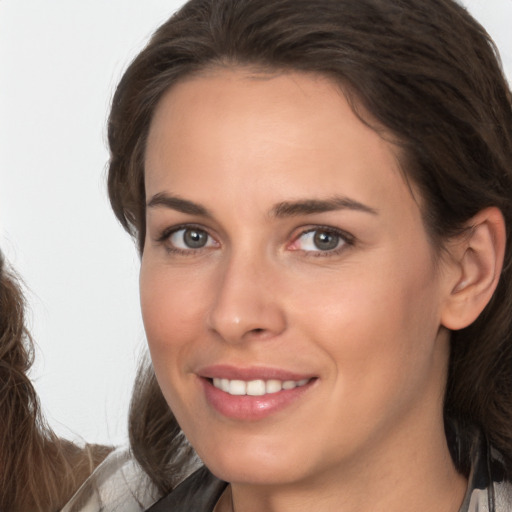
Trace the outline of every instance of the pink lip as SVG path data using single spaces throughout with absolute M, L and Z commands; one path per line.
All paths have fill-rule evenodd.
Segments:
M 318 379 L 303 375 L 283 370 L 267 368 L 238 368 L 230 366 L 211 366 L 198 372 L 200 382 L 203 388 L 207 402 L 215 411 L 228 418 L 243 421 L 254 421 L 261 420 L 282 410 L 294 404 L 315 385 Z M 266 380 L 275 379 L 283 381 L 288 380 L 298 381 L 309 377 L 309 382 L 302 386 L 261 396 L 233 396 L 213 386 L 212 378 L 226 378 L 232 380 L 236 379 L 248 381 L 257 379 Z

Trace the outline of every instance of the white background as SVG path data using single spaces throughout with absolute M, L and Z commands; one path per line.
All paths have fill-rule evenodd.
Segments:
M 138 258 L 134 245 L 115 220 L 109 208 L 105 188 L 105 165 L 108 158 L 105 141 L 105 122 L 111 96 L 122 71 L 158 25 L 184 2 L 178 0 L 0 0 L 0 246 L 26 283 L 30 308 L 29 323 L 38 347 L 36 364 L 31 374 L 51 425 L 61 434 L 70 437 L 80 436 L 91 442 L 119 444 L 126 441 L 126 416 L 137 359 L 144 348 L 144 335 L 139 311 L 137 286 Z M 465 0 L 465 4 L 490 33 L 498 44 L 508 77 L 512 81 L 512 0 Z

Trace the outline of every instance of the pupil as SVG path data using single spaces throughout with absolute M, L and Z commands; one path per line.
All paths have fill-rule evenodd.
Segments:
M 339 236 L 331 233 L 319 231 L 314 236 L 314 243 L 318 249 L 325 250 L 332 250 L 336 248 L 338 244 L 339 240 Z
M 207 238 L 206 233 L 202 231 L 191 229 L 187 229 L 184 234 L 184 243 L 190 248 L 201 248 L 205 246 Z

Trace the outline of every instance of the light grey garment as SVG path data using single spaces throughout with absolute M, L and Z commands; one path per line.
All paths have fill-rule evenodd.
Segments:
M 110 453 L 78 490 L 72 498 L 64 507 L 61 512 L 140 512 L 145 510 L 160 497 L 155 487 L 138 465 L 127 449 L 119 448 Z

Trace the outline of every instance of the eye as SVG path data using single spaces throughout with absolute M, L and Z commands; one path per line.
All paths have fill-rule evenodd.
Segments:
M 196 250 L 208 247 L 212 247 L 216 245 L 214 239 L 204 230 L 194 227 L 185 227 L 174 231 L 169 235 L 167 237 L 168 242 L 172 249 L 183 250 L 185 251 L 190 250 Z
M 347 236 L 337 230 L 324 228 L 315 228 L 302 233 L 293 243 L 291 249 L 307 252 L 335 252 L 350 242 Z

